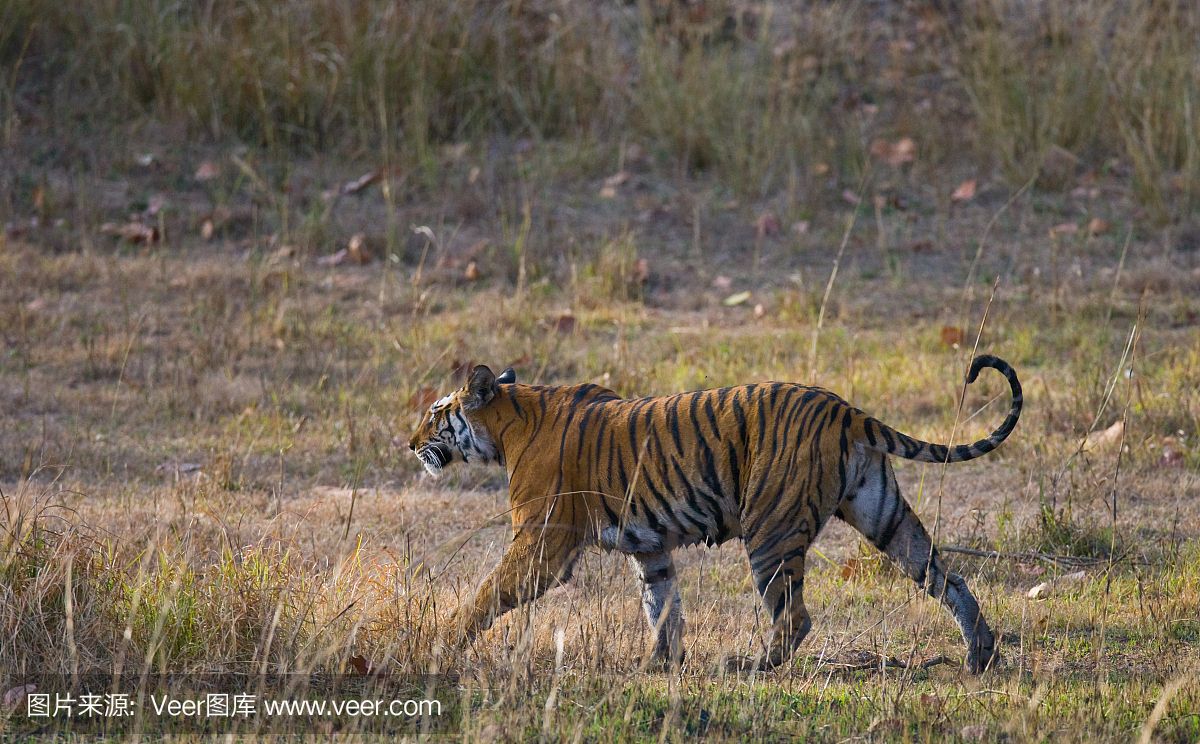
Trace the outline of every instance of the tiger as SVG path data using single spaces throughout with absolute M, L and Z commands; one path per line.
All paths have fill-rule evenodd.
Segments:
M 682 663 L 684 619 L 672 551 L 683 546 L 720 544 L 738 537 L 744 544 L 754 585 L 772 624 L 757 653 L 726 658 L 727 668 L 765 671 L 786 663 L 813 626 L 803 600 L 805 561 L 810 546 L 832 516 L 858 530 L 905 574 L 953 615 L 966 645 L 965 668 L 976 675 L 1000 661 L 996 638 L 965 580 L 947 569 L 923 524 L 902 496 L 888 455 L 926 463 L 957 463 L 974 459 L 995 450 L 1014 431 L 1023 407 L 1021 384 L 1012 366 L 992 354 L 974 357 L 965 380 L 970 385 L 984 367 L 998 370 L 1009 382 L 1012 403 L 1004 421 L 987 438 L 951 447 L 915 439 L 871 417 L 826 389 L 785 382 L 769 382 L 629 400 L 596 383 L 561 386 L 518 384 L 512 367 L 497 376 L 486 366 L 474 366 L 464 386 L 429 406 L 408 444 L 430 475 L 437 476 L 454 462 L 493 464 L 507 469 L 513 536 L 499 564 L 453 612 L 444 643 L 457 649 L 491 626 L 497 617 L 570 578 L 579 556 L 589 546 L 624 554 L 637 577 L 651 638 L 648 657 L 663 663 Z

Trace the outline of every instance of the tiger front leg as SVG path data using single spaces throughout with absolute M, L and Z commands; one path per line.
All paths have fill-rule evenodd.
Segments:
M 451 648 L 457 648 L 491 626 L 497 618 L 521 604 L 538 598 L 555 584 L 569 580 L 578 552 L 571 540 L 551 539 L 543 531 L 523 530 L 516 535 L 499 564 L 485 579 L 474 596 L 463 602 L 452 615 L 446 644 Z
M 654 639 L 651 658 L 656 662 L 677 664 L 682 662 L 683 656 L 682 638 L 684 624 L 680 595 L 676 579 L 675 569 L 670 553 L 665 551 L 658 553 L 629 555 L 629 561 L 640 581 L 643 607 L 647 622 Z

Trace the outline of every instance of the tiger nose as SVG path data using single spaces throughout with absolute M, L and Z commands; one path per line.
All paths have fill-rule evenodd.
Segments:
M 415 449 L 416 449 L 414 444 L 410 442 L 408 445 L 410 451 L 415 451 Z

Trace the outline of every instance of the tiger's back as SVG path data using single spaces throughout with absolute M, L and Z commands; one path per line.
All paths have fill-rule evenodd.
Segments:
M 826 436 L 850 408 L 841 399 L 825 390 L 775 382 L 691 392 L 664 397 L 624 400 L 607 390 L 583 386 L 536 391 L 539 410 L 543 394 L 561 405 L 547 404 L 561 420 L 523 442 L 510 464 L 512 474 L 521 471 L 531 453 L 540 453 L 555 471 L 555 493 L 574 493 L 589 502 L 590 532 L 604 548 L 639 553 L 701 543 L 714 545 L 742 535 L 742 519 L 779 508 L 792 492 L 810 488 L 813 479 L 829 479 L 818 491 L 829 495 L 843 490 L 844 468 L 807 470 L 804 465 L 835 457 L 845 461 L 850 452 L 824 452 L 813 458 L 813 448 L 850 447 L 848 442 Z M 520 391 L 503 391 L 521 408 Z M 802 520 L 813 515 L 795 515 Z

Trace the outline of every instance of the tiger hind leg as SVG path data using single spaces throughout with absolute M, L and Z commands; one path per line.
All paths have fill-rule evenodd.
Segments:
M 925 528 L 900 493 L 891 464 L 884 456 L 871 454 L 861 486 L 841 502 L 837 515 L 865 536 L 928 594 L 942 603 L 954 616 L 967 647 L 966 668 L 973 673 L 979 673 L 1000 661 L 994 635 L 963 578 L 947 571 Z
M 673 561 L 669 552 L 639 553 L 629 555 L 629 562 L 641 582 L 641 594 L 644 612 L 653 638 L 652 659 L 658 662 L 681 663 L 683 656 L 682 637 L 684 625 L 681 602 Z

